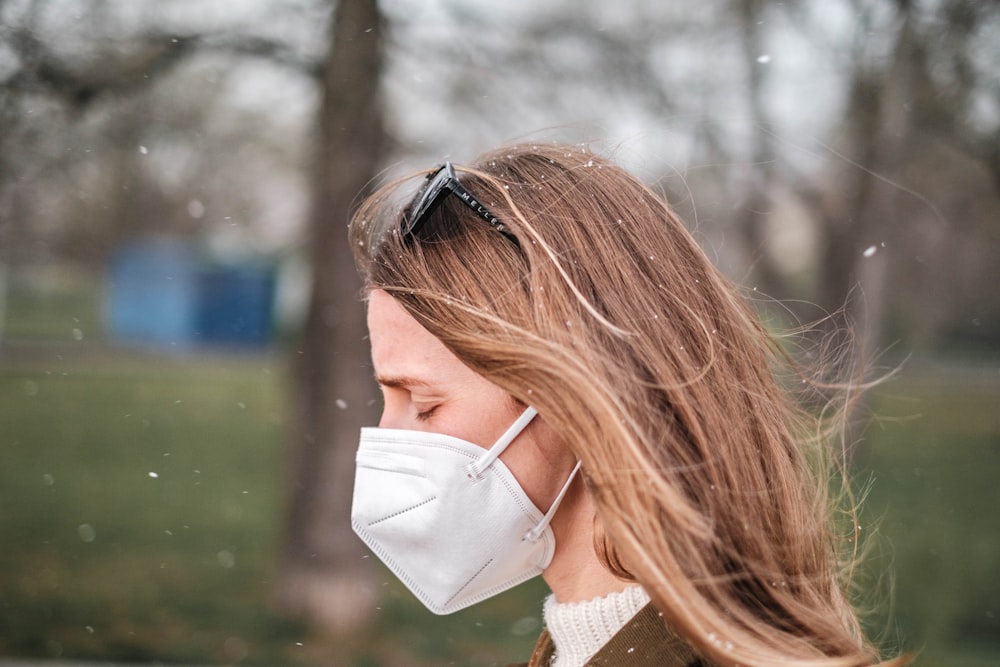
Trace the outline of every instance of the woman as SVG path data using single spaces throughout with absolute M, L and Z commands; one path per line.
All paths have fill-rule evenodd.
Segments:
M 823 478 L 806 448 L 807 423 L 775 378 L 776 346 L 732 286 L 712 265 L 665 202 L 623 169 L 576 146 L 533 145 L 500 148 L 458 172 L 450 163 L 432 172 L 409 204 L 399 198 L 401 182 L 388 185 L 364 203 L 351 222 L 351 239 L 366 282 L 373 363 L 386 402 L 379 428 L 362 430 L 352 522 L 359 535 L 431 610 L 448 614 L 541 573 L 552 591 L 544 607 L 545 629 L 529 665 L 869 665 L 879 661 L 843 592 L 838 563 L 843 540 L 832 529 Z

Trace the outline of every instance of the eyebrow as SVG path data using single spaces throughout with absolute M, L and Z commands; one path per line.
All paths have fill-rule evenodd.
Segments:
M 385 387 L 393 388 L 410 389 L 414 387 L 426 388 L 431 384 L 427 381 L 407 376 L 379 376 L 377 375 L 375 379 L 378 384 Z

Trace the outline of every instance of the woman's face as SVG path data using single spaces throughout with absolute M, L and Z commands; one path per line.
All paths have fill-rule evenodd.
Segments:
M 375 375 L 383 394 L 384 406 L 379 426 L 385 428 L 416 430 L 445 434 L 465 440 L 486 448 L 492 446 L 522 411 L 506 392 L 467 367 L 435 337 L 418 323 L 397 301 L 384 291 L 375 290 L 370 293 L 368 304 L 368 324 Z M 507 449 L 501 457 L 534 503 L 543 511 L 549 507 L 575 461 L 553 432 L 537 417 Z

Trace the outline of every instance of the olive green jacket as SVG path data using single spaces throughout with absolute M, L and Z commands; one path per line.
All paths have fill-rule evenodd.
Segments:
M 601 650 L 587 661 L 587 667 L 708 667 L 683 640 L 668 630 L 655 607 L 650 603 L 641 610 L 605 644 Z M 547 630 L 543 632 L 536 645 L 529 662 L 510 667 L 550 667 L 555 648 Z

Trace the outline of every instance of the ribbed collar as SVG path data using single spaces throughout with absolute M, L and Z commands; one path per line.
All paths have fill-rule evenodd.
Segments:
M 641 586 L 634 585 L 624 590 L 588 601 L 569 603 L 557 603 L 553 594 L 545 600 L 543 611 L 545 624 L 555 648 L 553 667 L 578 667 L 585 664 L 586 660 L 597 652 L 651 600 Z

